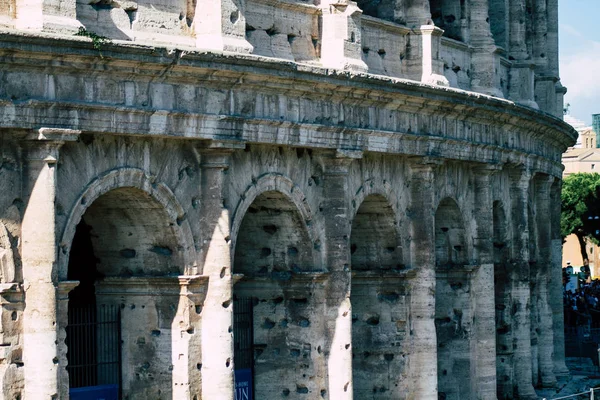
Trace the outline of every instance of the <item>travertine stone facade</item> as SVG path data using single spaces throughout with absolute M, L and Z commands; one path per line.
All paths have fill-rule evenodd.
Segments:
M 348 0 L 46 1 L 9 0 L 0 5 L 0 238 L 0 389 L 4 399 L 67 399 L 74 388 L 116 384 L 123 398 L 234 399 L 241 366 L 250 371 L 255 399 L 535 399 L 534 386 L 553 386 L 565 370 L 560 282 L 559 206 L 563 151 L 575 142 L 576 132 L 560 120 L 564 90 L 558 78 L 556 0 Z M 99 364 L 118 356 L 110 372 L 97 367 L 78 373 L 77 345 L 87 343 L 88 362 Z M 117 310 L 118 336 L 110 337 L 108 310 Z M 97 325 L 75 328 L 83 316 Z

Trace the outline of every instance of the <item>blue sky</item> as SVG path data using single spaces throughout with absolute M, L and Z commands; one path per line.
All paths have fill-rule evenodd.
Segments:
M 570 102 L 570 115 L 591 125 L 591 114 L 600 112 L 600 24 L 597 20 L 600 16 L 600 0 L 559 0 L 559 24 L 560 74 L 562 84 L 569 89 L 565 97 L 565 104 Z

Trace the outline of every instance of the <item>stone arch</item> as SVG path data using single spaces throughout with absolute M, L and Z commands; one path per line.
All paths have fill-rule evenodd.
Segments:
M 401 234 L 399 212 L 395 204 L 398 204 L 397 197 L 391 186 L 388 182 L 374 179 L 369 179 L 359 188 L 352 202 L 352 209 L 351 220 L 352 228 L 350 245 L 351 251 L 352 271 L 372 269 L 377 263 L 380 270 L 400 270 L 404 268 L 403 262 L 405 254 L 403 254 L 403 238 Z M 367 229 L 376 228 L 373 232 L 379 237 L 376 241 L 370 236 L 367 240 L 361 239 L 370 232 L 359 232 L 354 229 Z M 372 226 L 376 221 L 369 218 L 374 215 L 382 226 L 376 227 Z M 369 249 L 369 244 L 377 246 L 378 251 L 373 246 Z M 381 243 L 389 243 L 383 247 Z M 362 256 L 363 261 L 358 260 Z
M 404 372 L 402 342 L 407 323 L 405 297 L 408 292 L 407 282 L 402 272 L 403 268 L 399 231 L 395 210 L 388 197 L 375 187 L 367 184 L 365 190 L 361 189 L 353 203 L 356 209 L 353 220 L 350 239 L 352 280 L 351 285 L 353 356 L 353 389 L 355 398 L 364 398 L 371 397 L 374 389 L 378 392 L 377 398 L 386 399 L 396 399 L 402 395 L 401 378 Z M 389 372 L 386 374 L 371 374 L 376 370 Z M 395 335 L 393 341 L 386 337 L 391 334 Z M 386 189 L 387 195 L 392 191 Z
M 172 228 L 176 237 L 182 258 L 182 273 L 190 273 L 191 268 L 195 265 L 196 259 L 192 233 L 185 212 L 173 193 L 165 184 L 151 180 L 143 170 L 135 168 L 121 168 L 108 171 L 91 181 L 74 203 L 64 228 L 60 243 L 60 249 L 57 267 L 58 276 L 61 281 L 67 279 L 69 258 L 69 254 L 76 229 L 88 207 L 94 203 L 100 197 L 114 190 L 126 188 L 138 189 L 155 202 L 161 205 Z
M 429 0 L 431 15 L 434 24 L 444 30 L 444 36 L 461 41 L 465 41 L 467 36 L 466 30 L 468 29 L 468 0 Z
M 311 213 L 304 195 L 288 178 L 273 173 L 260 178 L 248 188 L 235 211 L 232 224 L 234 289 L 233 294 L 234 323 L 233 328 L 235 381 L 247 381 L 254 389 L 254 398 L 271 398 L 274 390 L 281 392 L 315 393 L 322 389 L 319 382 L 308 377 L 324 367 L 324 359 L 313 357 L 315 349 L 311 342 L 322 339 L 322 330 L 313 319 L 314 310 L 326 300 L 321 286 L 317 283 L 320 279 L 321 265 Z M 302 360 L 302 367 L 297 367 L 298 360 Z
M 439 202 L 435 215 L 435 243 L 436 265 L 437 267 L 466 265 L 468 258 L 467 232 L 461 211 L 456 201 L 450 197 L 446 197 Z
M 167 396 L 178 397 L 179 386 L 176 382 L 187 370 L 187 346 L 200 332 L 186 336 L 177 330 L 189 323 L 188 303 L 180 295 L 180 276 L 194 272 L 189 267 L 194 259 L 192 236 L 183 211 L 172 192 L 164 184 L 153 182 L 140 169 L 126 168 L 109 171 L 90 183 L 73 206 L 64 231 L 57 273 L 60 280 L 79 281 L 79 286 L 70 292 L 66 304 L 58 310 L 59 329 L 66 334 L 66 341 L 59 342 L 59 353 L 62 360 L 68 361 L 69 385 L 75 387 L 122 383 L 120 390 L 123 397 L 150 397 L 158 391 Z M 121 343 L 116 343 L 117 331 L 109 331 L 107 324 L 98 325 L 98 329 L 82 328 L 83 324 L 110 321 L 117 321 L 123 334 Z M 141 359 L 150 361 L 142 374 L 135 375 L 135 368 Z M 73 365 L 97 365 L 79 375 Z M 109 359 L 116 362 L 109 371 L 100 366 Z M 179 353 L 178 361 L 173 361 L 172 352 L 175 347 Z M 115 365 L 122 365 L 121 375 Z
M 449 196 L 440 201 L 435 214 L 435 253 L 436 261 L 435 322 L 437 342 L 438 392 L 446 400 L 471 398 L 472 385 L 471 380 L 471 370 L 472 366 L 470 358 L 471 336 L 473 313 L 473 299 L 471 295 L 471 267 L 467 265 L 466 230 L 461 211 L 456 201 Z
M 318 251 L 321 241 L 318 233 L 318 228 L 314 223 L 313 213 L 304 194 L 298 186 L 293 183 L 290 179 L 280 174 L 268 173 L 260 177 L 248 187 L 241 197 L 240 201 L 236 207 L 232 217 L 231 229 L 232 249 L 232 265 L 235 265 L 235 257 L 234 255 L 242 222 L 248 211 L 251 205 L 255 202 L 256 198 L 267 192 L 279 193 L 284 197 L 279 200 L 287 200 L 292 204 L 302 220 L 303 226 L 314 249 L 313 254 L 314 263 L 312 269 L 320 269 L 322 266 L 322 261 Z
M 493 241 L 495 301 L 496 355 L 497 397 L 501 399 L 509 398 L 513 396 L 514 376 L 513 362 L 514 356 L 513 341 L 511 281 L 512 279 L 510 267 L 510 229 L 508 225 L 507 212 L 502 201 L 493 201 Z

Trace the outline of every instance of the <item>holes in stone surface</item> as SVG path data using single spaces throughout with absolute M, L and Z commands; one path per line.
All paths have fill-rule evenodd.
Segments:
M 262 325 L 260 326 L 264 329 L 271 329 L 275 326 L 275 322 L 268 318 L 265 318 L 265 319 Z
M 294 303 L 300 305 L 304 304 L 308 304 L 308 298 L 295 298 L 293 299 L 292 299 Z
M 298 326 L 302 327 L 306 327 L 310 326 L 310 322 L 309 320 L 305 318 L 302 318 L 298 320 Z
M 286 388 L 284 390 L 283 388 L 282 394 L 285 396 L 289 396 L 290 392 L 290 390 Z
M 156 254 L 164 256 L 172 256 L 173 252 L 172 249 L 166 246 L 161 246 L 155 245 L 150 248 L 149 251 Z
M 231 304 L 231 300 L 226 300 L 228 301 L 224 301 L 222 304 L 223 309 L 224 308 L 228 308 Z
M 391 362 L 394 358 L 394 354 L 389 353 L 385 353 L 387 354 L 384 354 L 384 357 L 385 361 Z
M 225 277 L 226 271 L 226 267 L 224 267 L 221 269 L 220 276 L 221 279 Z
M 379 315 L 369 317 L 366 321 L 366 323 L 371 326 L 375 326 L 379 325 L 380 319 Z
M 161 331 L 159 330 L 152 330 L 151 333 L 152 336 L 157 337 L 161 335 Z M 192 328 L 192 332 L 193 334 L 193 330 Z
M 324 398 L 326 397 L 327 391 L 324 389 L 323 388 L 320 392 L 321 397 Z
M 273 26 L 264 31 L 270 36 L 273 36 L 279 33 L 274 26 Z
M 309 392 L 307 387 L 303 385 L 299 385 L 297 384 L 296 388 L 296 392 L 300 394 L 307 394 Z
M 282 319 L 279 324 L 281 326 L 279 327 L 285 328 L 287 327 L 289 323 L 287 319 Z
M 295 39 L 297 35 L 289 34 L 287 36 L 288 43 L 291 45 Z
M 230 22 L 233 24 L 237 23 L 240 17 L 240 15 L 239 10 L 236 10 L 230 13 Z
M 350 42 L 353 43 L 355 43 L 356 39 L 355 36 L 355 32 L 351 32 L 350 38 Z
M 349 386 L 349 382 L 345 382 L 347 383 L 344 385 L 344 392 L 347 392 L 348 386 Z
M 13 311 L 11 314 L 11 319 L 12 321 L 16 321 L 18 317 L 18 315 L 16 311 Z
M 365 55 L 369 55 L 368 54 L 370 50 L 371 49 L 367 47 L 363 47 L 362 50 Z
M 256 28 L 248 24 L 246 24 L 246 29 L 245 27 L 246 32 L 251 32 L 256 30 Z
M 136 255 L 136 250 L 132 249 L 123 249 L 119 251 L 120 256 L 124 258 L 134 258 Z
M 379 49 L 377 53 L 378 53 L 379 56 L 384 57 L 386 55 L 386 51 L 383 49 Z
M 263 231 L 271 235 L 273 235 L 278 231 L 278 227 L 272 224 L 270 224 L 262 227 Z
M 231 363 L 231 359 L 229 358 L 228 357 L 225 364 L 227 368 L 228 367 L 229 367 Z
M 290 351 L 290 355 L 293 357 L 299 357 L 300 355 L 300 350 L 296 349 L 291 349 Z

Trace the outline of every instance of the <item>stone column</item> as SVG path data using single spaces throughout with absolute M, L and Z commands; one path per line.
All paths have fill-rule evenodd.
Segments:
M 529 243 L 528 208 L 528 192 L 530 180 L 530 172 L 523 168 L 511 171 L 510 196 L 511 200 L 512 244 L 511 265 L 512 293 L 514 312 L 513 320 L 514 344 L 514 370 L 516 393 L 520 399 L 538 399 L 532 384 L 532 367 L 530 330 L 531 322 L 530 318 Z
M 478 269 L 474 271 L 471 279 L 475 299 L 474 303 L 475 309 L 474 334 L 472 346 L 475 356 L 475 375 L 472 382 L 476 399 L 490 399 L 496 397 L 496 339 L 494 283 L 493 234 L 493 208 L 490 190 L 490 177 L 495 169 L 482 167 L 474 170 L 475 185 L 474 190 L 475 194 L 473 216 L 476 226 L 474 244 L 479 264 Z
M 80 131 L 41 128 L 38 132 L 29 134 L 24 143 L 25 163 L 24 192 L 26 196 L 26 207 L 22 223 L 22 264 L 26 306 L 23 315 L 23 352 L 25 391 L 25 399 L 53 399 L 59 396 L 58 372 L 59 368 L 58 347 L 57 302 L 56 272 L 54 268 L 57 260 L 58 242 L 55 220 L 56 168 L 60 147 L 67 141 L 75 141 Z
M 554 335 L 554 350 L 553 355 L 554 369 L 553 371 L 556 376 L 565 376 L 569 374 L 569 370 L 566 366 L 565 361 L 564 322 L 563 292 L 562 277 L 562 240 L 560 227 L 561 207 L 561 181 L 556 177 L 551 188 L 550 215 L 551 222 L 552 260 L 550 267 L 548 287 L 549 304 L 552 311 L 552 328 Z
M 231 143 L 213 142 L 201 150 L 201 158 L 202 176 L 201 185 L 202 217 L 200 221 L 201 231 L 204 236 L 200 254 L 204 259 L 203 273 L 209 280 L 202 316 L 202 398 L 213 399 L 233 400 L 234 392 L 233 327 L 233 307 L 232 254 L 230 234 L 230 212 L 224 203 L 226 184 L 225 172 L 229 166 L 231 155 L 235 147 Z
M 202 398 L 202 371 L 198 369 L 198 364 L 202 359 L 202 328 L 200 316 L 206 292 L 207 280 L 206 276 L 190 275 L 179 276 L 179 297 L 177 314 L 172 323 L 172 357 L 173 369 L 172 374 L 173 384 L 173 399 L 187 399 Z M 205 325 L 210 325 L 210 321 Z
M 411 28 L 415 28 L 419 27 L 423 25 L 427 25 L 431 24 L 431 16 L 429 0 L 405 0 L 405 13 L 406 25 Z
M 65 399 L 69 398 L 69 377 L 66 368 L 68 364 L 67 355 L 67 347 L 65 342 L 66 336 L 66 328 L 68 325 L 68 313 L 69 293 L 79 285 L 80 281 L 62 281 L 58 283 L 57 294 L 57 314 L 58 336 L 58 351 L 59 369 L 58 373 L 59 389 L 59 399 Z
M 197 0 L 194 21 L 194 27 L 196 34 L 196 47 L 219 51 L 225 51 L 241 53 L 252 53 L 253 47 L 245 38 L 246 29 L 245 14 L 245 0 Z
M 546 50 L 545 52 L 547 60 L 547 67 L 550 75 L 557 77 L 559 76 L 559 49 L 558 26 L 559 28 L 558 19 L 558 0 L 547 0 L 547 25 L 546 46 Z
M 441 42 L 441 38 L 443 34 L 443 30 L 433 25 L 423 25 L 419 29 L 415 29 L 415 33 L 421 36 L 421 82 L 442 86 L 449 86 L 449 83 L 447 79 L 443 74 L 443 64 L 440 58 L 439 53 Z
M 526 24 L 527 18 L 525 0 L 509 0 L 509 26 L 510 30 L 509 35 L 509 57 L 514 60 L 509 73 L 510 77 L 510 85 L 509 98 L 517 103 L 534 108 L 539 108 L 534 97 L 534 70 L 535 64 L 530 59 L 527 48 L 526 33 L 527 26 Z
M 349 168 L 353 160 L 362 157 L 362 152 L 348 152 L 338 151 L 334 154 L 322 154 L 323 176 L 323 201 L 320 206 L 323 214 L 326 241 L 325 246 L 325 262 L 329 275 L 326 285 L 326 329 L 330 336 L 329 345 L 329 355 L 327 361 L 329 389 L 328 394 L 330 399 L 349 400 L 353 399 L 352 366 L 352 314 L 350 298 L 351 281 L 350 262 L 350 240 L 351 222 L 349 216 L 349 203 L 348 176 Z
M 410 245 L 411 265 L 416 275 L 412 278 L 410 286 L 410 354 L 408 358 L 408 372 L 409 386 L 413 391 L 407 394 L 407 398 L 425 400 L 437 400 L 437 383 L 438 379 L 437 362 L 437 344 L 436 329 L 434 320 L 435 314 L 435 240 L 434 229 L 435 221 L 434 198 L 434 173 L 435 163 L 429 163 L 425 160 L 421 163 L 416 162 L 410 165 L 411 173 L 409 192 L 410 198 L 410 207 L 408 215 L 410 219 L 410 231 L 412 240 Z
M 499 67 L 499 58 L 496 53 L 496 46 L 491 31 L 489 20 L 489 9 L 488 0 L 480 0 L 471 2 L 470 15 L 470 43 L 473 48 L 471 59 L 471 90 L 487 94 L 498 97 L 504 97 L 496 78 L 496 71 Z
M 552 310 L 549 303 L 548 292 L 548 283 L 552 265 L 552 222 L 551 188 L 554 178 L 546 175 L 536 179 L 536 210 L 538 259 L 539 279 L 537 283 L 537 308 L 539 324 L 538 344 L 540 381 L 543 387 L 554 387 L 557 382 L 553 370 L 554 366 L 553 357 L 554 348 L 553 321 Z
M 362 59 L 361 32 L 361 19 L 362 11 L 357 7 L 356 2 L 347 0 L 340 1 L 332 0 L 323 0 L 320 5 L 322 16 L 321 61 L 324 67 L 330 68 L 350 70 L 360 72 L 365 72 L 369 69 Z

